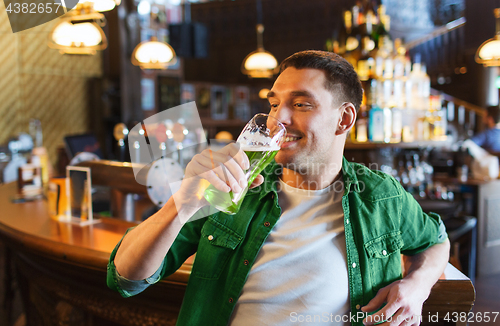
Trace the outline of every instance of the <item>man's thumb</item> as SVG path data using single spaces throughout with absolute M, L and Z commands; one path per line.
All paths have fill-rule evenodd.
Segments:
M 382 289 L 380 290 L 379 290 L 375 297 L 370 300 L 367 305 L 366 305 L 361 308 L 361 311 L 366 312 L 371 312 L 377 310 L 386 301 L 387 295 L 387 290 L 383 289 Z
M 251 189 L 256 187 L 260 185 L 264 182 L 264 178 L 263 176 L 259 174 L 258 176 L 257 174 L 257 176 L 252 183 L 249 188 Z

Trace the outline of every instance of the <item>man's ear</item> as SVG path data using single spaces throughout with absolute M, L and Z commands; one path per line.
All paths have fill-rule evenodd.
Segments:
M 341 109 L 341 116 L 340 116 L 336 132 L 336 135 L 346 134 L 350 129 L 351 130 L 355 123 L 357 114 L 354 105 L 351 103 L 345 103 Z

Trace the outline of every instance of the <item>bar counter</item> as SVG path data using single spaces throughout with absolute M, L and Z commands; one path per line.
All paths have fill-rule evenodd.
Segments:
M 0 240 L 5 244 L 6 254 L 14 264 L 15 275 L 25 309 L 28 325 L 69 325 L 73 326 L 86 325 L 174 325 L 180 306 L 192 264 L 191 259 L 184 264 L 179 271 L 134 297 L 125 299 L 106 287 L 106 268 L 109 255 L 126 230 L 135 224 L 112 218 L 102 218 L 100 223 L 83 227 L 53 220 L 49 216 L 46 201 L 42 200 L 14 204 L 11 200 L 17 191 L 15 183 L 0 185 Z M 444 275 L 434 287 L 429 298 L 424 305 L 423 324 L 428 324 L 428 316 L 439 314 L 440 319 L 444 318 L 447 312 L 469 312 L 475 299 L 475 291 L 469 279 L 449 264 Z M 12 279 L 7 272 L 4 296 L 12 296 Z M 11 270 L 8 263 L 5 270 Z
M 10 257 L 15 267 L 15 276 L 26 311 L 27 325 L 69 325 L 73 326 L 86 325 L 175 325 L 175 323 L 191 268 L 191 261 L 187 262 L 174 274 L 135 297 L 124 299 L 117 293 L 108 289 L 106 285 L 106 272 L 109 255 L 125 232 L 133 223 L 111 218 L 102 218 L 100 223 L 82 227 L 78 225 L 56 221 L 50 218 L 45 200 L 17 203 L 10 201 L 16 194 L 16 183 L 0 185 L 0 239 L 6 246 L 6 257 Z M 12 299 L 12 278 L 7 271 L 4 288 L 7 301 Z M 10 269 L 7 262 L 6 270 Z

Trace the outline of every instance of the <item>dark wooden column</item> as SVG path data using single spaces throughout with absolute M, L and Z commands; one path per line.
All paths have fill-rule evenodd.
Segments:
M 118 8 L 118 30 L 120 41 L 120 64 L 121 104 L 121 117 L 123 122 L 128 124 L 133 121 L 142 121 L 143 115 L 141 105 L 141 71 L 139 67 L 135 66 L 131 63 L 131 55 L 136 45 L 140 43 L 140 27 L 137 10 L 133 0 L 124 0 Z

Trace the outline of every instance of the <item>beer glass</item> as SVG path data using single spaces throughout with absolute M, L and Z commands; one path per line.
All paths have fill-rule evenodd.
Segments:
M 254 116 L 247 124 L 239 136 L 237 142 L 248 157 L 250 165 L 249 169 L 245 171 L 245 177 L 247 181 L 246 187 L 240 193 L 235 193 L 231 191 L 228 193 L 217 190 L 212 184 L 205 190 L 204 195 L 205 199 L 214 207 L 221 211 L 231 215 L 237 214 L 244 197 L 253 181 L 274 158 L 281 146 L 286 136 L 286 130 L 283 124 L 273 117 L 266 114 L 261 113 Z

